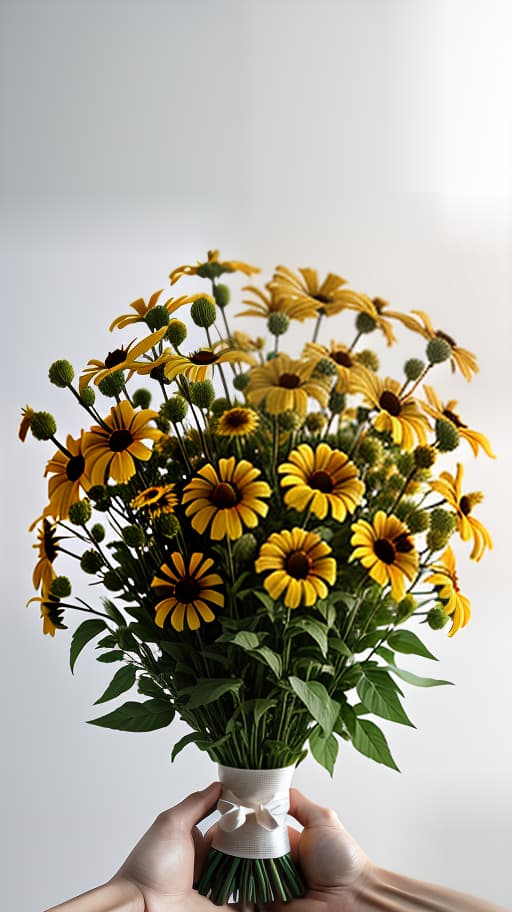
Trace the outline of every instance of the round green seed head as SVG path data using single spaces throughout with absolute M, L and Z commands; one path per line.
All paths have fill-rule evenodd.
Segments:
M 411 358 L 406 361 L 404 365 L 404 371 L 406 378 L 410 381 L 414 381 L 418 379 L 423 372 L 425 367 L 424 363 L 421 359 L 415 358 Z
M 413 453 L 409 452 L 404 452 L 399 455 L 396 462 L 396 466 L 403 477 L 407 477 L 411 473 L 415 467 L 415 462 Z
M 428 531 L 426 538 L 426 543 L 429 550 L 433 552 L 441 551 L 446 545 L 449 537 L 450 536 L 440 531 L 432 528 Z
M 64 576 L 57 576 L 52 582 L 50 588 L 50 595 L 58 599 L 66 598 L 71 595 L 72 589 L 71 583 L 68 577 Z
M 371 315 L 364 312 L 360 312 L 357 316 L 355 321 L 356 327 L 358 332 L 362 334 L 368 334 L 375 330 L 377 324 L 375 320 Z
M 315 412 L 307 415 L 304 423 L 307 430 L 311 433 L 320 433 L 325 426 L 327 422 L 326 416 L 319 412 Z
M 426 349 L 426 354 L 430 364 L 442 363 L 451 357 L 452 350 L 450 344 L 445 339 L 436 337 L 429 340 Z
M 409 515 L 415 510 L 415 502 L 407 498 L 402 497 L 397 505 L 394 507 L 393 512 L 395 516 L 403 521 L 407 524 Z
M 430 609 L 427 615 L 427 622 L 431 629 L 436 630 L 442 629 L 446 624 L 448 622 L 449 618 L 442 605 L 438 604 Z
M 103 577 L 103 583 L 105 587 L 110 591 L 118 591 L 122 589 L 124 585 L 122 578 L 118 571 L 108 569 Z
M 233 554 L 235 561 L 245 564 L 253 560 L 258 549 L 258 544 L 255 536 L 251 533 L 246 533 L 235 541 L 233 548 Z
M 313 376 L 327 377 L 337 375 L 337 370 L 336 365 L 332 359 L 323 357 L 319 360 L 315 366 Z
M 81 569 L 88 574 L 95 574 L 100 570 L 103 565 L 103 559 L 97 551 L 93 549 L 88 549 L 82 554 L 80 562 Z
M 90 533 L 93 539 L 98 543 L 104 540 L 106 533 L 104 526 L 100 523 L 95 523 L 90 530 Z
M 396 608 L 396 615 L 398 620 L 403 621 L 413 613 L 417 606 L 416 601 L 412 595 L 405 595 L 398 604 Z
M 165 306 L 160 305 L 156 305 L 148 311 L 145 317 L 145 321 L 150 330 L 154 332 L 168 325 L 169 321 L 169 314 Z
M 369 349 L 365 349 L 355 355 L 357 362 L 361 364 L 369 370 L 376 373 L 379 370 L 380 364 L 379 358 L 375 352 Z
M 76 525 L 83 526 L 90 520 L 92 512 L 90 503 L 88 499 L 84 499 L 71 504 L 69 508 L 69 518 L 70 522 Z
M 161 414 L 159 414 L 155 420 L 157 428 L 165 434 L 168 434 L 170 430 L 170 421 L 166 417 Z
M 146 536 L 143 529 L 137 525 L 129 525 L 123 528 L 122 533 L 123 540 L 129 547 L 140 548 L 145 544 Z
M 163 403 L 160 410 L 160 415 L 174 423 L 179 423 L 183 421 L 188 411 L 188 405 L 186 401 L 182 396 L 176 395 Z
M 104 377 L 98 384 L 98 388 L 101 393 L 107 397 L 118 397 L 125 387 L 124 371 L 120 370 Z
M 235 375 L 232 380 L 233 386 L 237 391 L 242 391 L 246 388 L 250 381 L 249 372 L 246 372 Z
M 230 402 L 224 397 L 220 397 L 211 402 L 211 411 L 215 417 L 220 417 L 224 412 L 232 407 Z
M 230 300 L 230 290 L 228 286 L 221 283 L 222 284 L 215 285 L 213 291 L 215 302 L 217 306 L 223 309 L 227 306 Z
M 336 435 L 335 442 L 335 446 L 342 451 L 348 454 L 351 450 L 354 440 L 354 433 L 350 426 L 339 431 Z
M 74 378 L 74 369 L 68 360 L 57 360 L 51 364 L 48 375 L 51 383 L 61 388 L 68 387 L 72 382 Z
M 382 459 L 384 452 L 383 446 L 380 440 L 369 436 L 367 436 L 362 438 L 357 449 L 357 457 L 359 461 L 371 466 L 375 465 Z
M 189 385 L 189 390 L 191 402 L 198 407 L 204 410 L 209 410 L 214 402 L 216 394 L 214 386 L 210 380 L 201 380 L 203 381 L 191 382 Z
M 178 348 L 187 337 L 187 328 L 185 324 L 178 319 L 171 319 L 169 323 L 167 331 L 164 338 L 171 343 L 174 347 Z
M 407 524 L 411 533 L 416 534 L 426 531 L 429 527 L 429 516 L 427 511 L 418 509 L 410 512 L 407 517 Z
M 276 311 L 270 315 L 267 321 L 267 326 L 269 331 L 272 335 L 277 336 L 284 334 L 288 330 L 290 323 L 289 317 L 283 312 Z
M 152 396 L 150 391 L 144 388 L 140 388 L 134 391 L 132 396 L 132 400 L 134 407 L 140 407 L 141 409 L 145 409 L 149 408 L 151 401 Z
M 435 422 L 436 439 L 438 446 L 439 452 L 448 452 L 452 451 L 458 447 L 460 440 L 460 436 L 458 430 L 452 422 L 442 418 L 437 418 Z
M 52 438 L 55 434 L 57 430 L 56 422 L 53 416 L 48 412 L 40 411 L 33 414 L 30 427 L 32 433 L 35 438 L 39 440 L 47 440 Z
M 404 481 L 402 476 L 397 472 L 389 476 L 386 481 L 386 493 L 392 492 L 396 494 L 403 488 Z
M 281 429 L 286 432 L 296 430 L 302 426 L 303 422 L 302 416 L 290 410 L 288 410 L 279 414 L 278 418 L 280 430 Z
M 208 328 L 214 324 L 216 319 L 216 307 L 213 299 L 209 296 L 201 296 L 192 303 L 190 312 L 192 320 L 196 325 L 204 328 Z
M 175 537 L 180 530 L 180 522 L 174 514 L 167 513 L 163 513 L 155 519 L 154 527 L 156 532 L 165 537 L 171 539 Z
M 80 398 L 83 404 L 88 408 L 95 404 L 96 395 L 94 390 L 91 386 L 86 386 L 80 394 Z
M 428 469 L 435 463 L 437 455 L 435 448 L 427 445 L 417 446 L 413 452 L 415 467 L 419 469 Z
M 328 407 L 333 414 L 341 414 L 345 410 L 346 406 L 346 397 L 344 393 L 340 393 L 333 390 L 329 397 Z
M 430 511 L 430 526 L 432 530 L 441 534 L 446 537 L 450 536 L 454 532 L 456 525 L 456 514 L 441 507 L 436 507 Z

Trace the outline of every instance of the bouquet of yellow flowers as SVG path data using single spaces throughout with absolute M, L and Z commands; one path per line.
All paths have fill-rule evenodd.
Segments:
M 493 542 L 475 513 L 483 495 L 464 490 L 462 463 L 436 473 L 436 459 L 463 444 L 494 457 L 487 437 L 465 424 L 453 400 L 443 402 L 428 381 L 434 368 L 447 361 L 469 381 L 477 369 L 476 357 L 434 326 L 424 312 L 398 313 L 386 301 L 353 291 L 341 276 L 331 273 L 320 283 L 316 270 L 278 267 L 265 287 L 246 286 L 242 316 L 263 320 L 271 342 L 234 329 L 229 318 L 230 289 L 218 279 L 238 270 L 248 276 L 259 271 L 243 262 L 221 261 L 216 250 L 204 262 L 177 268 L 170 275 L 171 287 L 186 275 L 209 282 L 208 291 L 167 298 L 162 289 L 130 304 L 130 312 L 113 320 L 110 330 L 141 330 L 140 337 L 88 363 L 75 386 L 73 367 L 64 359 L 50 365 L 49 381 L 72 392 L 88 424 L 76 435 L 60 436 L 52 414 L 25 407 L 19 434 L 53 442 L 56 448 L 46 467 L 49 500 L 38 520 L 38 559 L 33 576 L 45 634 L 60 632 L 72 610 L 87 615 L 71 637 L 71 670 L 85 645 L 95 640 L 98 661 L 119 666 L 98 704 L 134 690 L 139 693 L 91 723 L 125 731 L 148 731 L 169 725 L 177 713 L 191 730 L 173 746 L 172 759 L 191 742 L 217 762 L 223 787 L 219 830 L 198 889 L 220 905 L 230 896 L 258 907 L 302 895 L 301 876 L 291 859 L 285 822 L 291 773 L 308 752 L 332 774 L 341 740 L 368 757 L 397 769 L 385 736 L 371 716 L 411 725 L 402 702 L 402 683 L 429 687 L 449 682 L 419 676 L 396 663 L 397 653 L 434 658 L 416 632 L 422 623 L 454 634 L 470 620 L 470 601 L 460 590 L 450 537 L 457 532 L 477 562 Z M 422 356 L 406 359 L 400 379 L 380 376 L 378 354 L 365 343 L 372 334 L 393 345 L 396 326 L 424 338 Z M 54 569 L 64 555 L 76 560 L 94 588 L 91 602 L 72 596 L 70 580 Z M 313 330 L 300 353 L 283 350 L 283 340 L 295 321 L 299 337 L 309 322 Z M 186 340 L 192 321 L 195 334 L 204 332 L 203 345 L 190 352 Z M 319 340 L 328 319 L 330 341 Z

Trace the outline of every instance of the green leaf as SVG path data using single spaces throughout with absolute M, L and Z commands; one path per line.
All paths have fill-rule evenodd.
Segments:
M 142 695 L 152 697 L 158 699 L 165 699 L 165 692 L 160 685 L 159 685 L 150 677 L 146 675 L 141 675 L 137 682 L 137 689 Z
M 289 679 L 290 684 L 293 690 L 308 710 L 313 718 L 322 728 L 326 735 L 331 734 L 340 710 L 340 704 L 331 698 L 323 684 L 315 681 L 305 681 L 292 675 Z
M 266 713 L 270 709 L 277 705 L 277 700 L 269 698 L 265 699 L 261 698 L 257 698 L 253 701 L 254 703 L 254 721 L 255 725 L 258 725 L 261 719 Z
M 223 679 L 207 679 L 199 679 L 196 684 L 183 690 L 190 693 L 190 697 L 186 705 L 187 710 L 196 708 L 200 706 L 208 704 L 218 699 L 228 692 L 237 693 L 244 682 L 240 679 L 229 678 Z
M 328 642 L 328 646 L 336 652 L 346 657 L 350 657 L 354 654 L 343 640 L 337 637 L 330 637 Z
M 392 756 L 384 734 L 374 723 L 368 720 L 356 717 L 352 738 L 352 742 L 356 750 L 368 757 L 393 769 L 400 771 Z
M 250 654 L 257 660 L 269 666 L 278 680 L 280 679 L 282 672 L 282 661 L 280 656 L 269 647 L 262 645 L 255 650 L 251 650 Z
M 325 624 L 310 617 L 303 616 L 295 619 L 290 626 L 292 636 L 297 629 L 304 632 L 314 640 L 319 646 L 323 657 L 327 657 L 327 649 L 328 641 L 327 637 L 328 629 Z
M 111 663 L 124 660 L 124 653 L 119 650 L 114 650 L 103 653 L 97 656 L 97 661 L 104 663 Z
M 127 665 L 120 668 L 115 674 L 112 680 L 100 698 L 95 701 L 95 705 L 103 703 L 113 699 L 131 688 L 135 682 L 136 672 L 134 665 Z
M 394 665 L 395 661 L 394 653 L 389 649 L 383 646 L 381 646 L 376 650 L 376 654 L 384 658 L 387 663 Z
M 76 661 L 80 653 L 90 640 L 91 640 L 103 630 L 106 629 L 106 622 L 98 617 L 97 619 L 87 619 L 74 631 L 71 642 L 70 651 L 70 667 L 73 674 Z
M 165 727 L 171 723 L 174 717 L 174 708 L 170 703 L 159 700 L 149 700 L 142 703 L 129 701 L 106 715 L 93 720 L 88 720 L 90 724 L 117 730 L 137 732 L 150 731 Z
M 413 673 L 403 669 L 401 669 L 394 665 L 387 666 L 389 671 L 408 683 L 415 686 L 424 687 L 431 687 L 445 685 L 454 685 L 450 681 L 419 676 Z
M 372 669 L 372 670 L 363 670 L 363 675 L 357 683 L 357 693 L 364 706 L 370 711 L 383 718 L 402 724 L 414 727 L 402 706 L 399 699 L 395 682 L 389 676 L 385 670 Z
M 339 748 L 338 742 L 334 734 L 325 735 L 320 727 L 316 726 L 312 731 L 309 737 L 309 743 L 312 755 L 329 773 L 332 777 Z
M 106 612 L 118 625 L 122 626 L 126 624 L 126 620 L 115 604 L 108 598 L 102 598 L 102 603 L 104 608 Z
M 204 740 L 204 736 L 197 732 L 192 731 L 177 741 L 172 749 L 171 756 L 171 762 L 173 762 L 180 752 L 191 743 L 197 743 Z
M 396 651 L 405 654 L 413 654 L 437 661 L 437 659 L 427 648 L 421 641 L 416 634 L 411 631 L 404 630 L 395 631 L 387 638 L 387 642 L 390 647 Z
M 257 648 L 260 642 L 260 637 L 256 633 L 249 631 L 239 631 L 235 634 L 228 633 L 221 635 L 216 642 L 228 642 L 239 646 L 247 651 Z
M 253 593 L 264 606 L 268 610 L 273 612 L 275 607 L 275 601 L 266 593 L 262 592 L 258 590 L 254 590 Z
M 317 602 L 316 607 L 317 609 L 324 619 L 326 623 L 328 628 L 333 627 L 336 622 L 337 615 L 334 605 L 326 601 Z

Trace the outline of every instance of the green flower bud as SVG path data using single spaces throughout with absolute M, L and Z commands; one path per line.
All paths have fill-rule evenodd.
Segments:
M 242 391 L 246 388 L 250 381 L 250 376 L 248 371 L 243 373 L 237 374 L 233 377 L 232 383 L 234 388 L 238 391 Z
M 404 481 L 402 476 L 397 472 L 389 476 L 386 481 L 386 493 L 394 492 L 395 494 L 402 490 Z
M 181 395 L 176 395 L 162 404 L 160 411 L 161 416 L 175 423 L 179 423 L 183 421 L 188 411 L 188 405 L 185 399 Z
M 413 453 L 409 452 L 404 452 L 399 455 L 396 461 L 396 465 L 399 471 L 403 477 L 407 477 L 412 472 L 415 467 L 415 462 Z
M 283 312 L 276 311 L 271 313 L 267 321 L 267 326 L 269 331 L 272 335 L 277 336 L 284 334 L 288 330 L 290 323 L 289 317 Z
M 123 540 L 129 547 L 140 548 L 146 543 L 146 536 L 143 529 L 137 525 L 129 525 L 123 528 L 122 533 Z
M 227 306 L 230 300 L 230 290 L 228 286 L 224 284 L 215 285 L 213 291 L 215 302 L 217 306 L 223 309 Z
M 71 595 L 72 589 L 70 580 L 65 576 L 57 576 L 52 582 L 50 588 L 50 595 L 58 599 L 66 598 Z
M 303 418 L 299 414 L 289 410 L 279 413 L 278 420 L 280 429 L 287 431 L 297 430 L 303 424 Z
M 415 466 L 419 469 L 428 469 L 434 464 L 437 456 L 436 450 L 430 446 L 425 445 L 423 446 L 417 446 L 413 453 Z
M 177 349 L 187 337 L 187 328 L 185 324 L 178 319 L 172 319 L 169 323 L 167 331 L 164 338 L 171 343 Z
M 407 498 L 402 497 L 397 505 L 394 507 L 393 512 L 395 516 L 403 521 L 407 524 L 409 515 L 413 512 L 416 508 L 415 502 Z
M 57 426 L 54 418 L 49 412 L 40 411 L 33 414 L 30 427 L 32 433 L 35 438 L 39 440 L 47 440 L 52 438 L 55 434 L 57 430 Z
M 426 620 L 431 629 L 436 630 L 442 629 L 448 621 L 449 617 L 441 604 L 439 604 L 431 608 L 428 613 Z
M 271 351 L 267 353 L 266 357 L 266 361 L 268 362 L 278 357 L 278 353 L 274 351 Z
M 307 430 L 311 433 L 320 433 L 325 426 L 327 422 L 326 416 L 319 412 L 311 413 L 306 416 L 304 424 Z
M 203 381 L 191 382 L 189 385 L 189 390 L 191 402 L 198 407 L 205 410 L 209 410 L 214 402 L 216 394 L 214 386 L 210 380 L 201 380 Z
M 235 541 L 233 548 L 233 556 L 236 562 L 245 564 L 253 560 L 258 549 L 258 544 L 255 536 L 251 533 L 245 533 L 240 538 Z
M 439 452 L 450 452 L 458 447 L 460 440 L 460 436 L 458 430 L 452 422 L 443 418 L 437 418 L 435 422 L 436 439 L 437 441 Z
M 456 514 L 441 507 L 437 507 L 430 511 L 430 528 L 448 538 L 454 531 L 456 526 Z
M 335 444 L 337 448 L 344 452 L 348 454 L 353 446 L 354 440 L 354 432 L 348 427 L 337 432 L 335 440 Z
M 110 591 L 119 591 L 124 587 L 124 583 L 122 578 L 118 571 L 109 569 L 106 572 L 103 577 L 103 583 L 105 587 Z
M 346 406 L 346 397 L 344 393 L 340 393 L 333 390 L 329 397 L 328 407 L 333 414 L 341 414 L 345 410 Z
M 120 498 L 126 505 L 130 504 L 133 497 L 133 493 L 130 488 L 128 484 L 120 483 L 107 488 L 107 493 L 111 494 Z
M 124 371 L 119 370 L 103 378 L 98 384 L 99 391 L 104 395 L 108 397 L 118 397 L 125 387 L 125 382 Z
M 355 321 L 356 327 L 358 332 L 362 334 L 366 334 L 370 333 L 375 330 L 377 324 L 375 320 L 371 315 L 364 312 L 360 312 L 357 316 Z
M 69 387 L 74 379 L 74 369 L 68 360 L 57 360 L 51 364 L 48 375 L 51 383 L 61 388 Z
M 80 394 L 80 398 L 83 404 L 88 408 L 95 404 L 96 395 L 94 390 L 91 386 L 86 386 Z
M 411 533 L 416 534 L 426 531 L 429 527 L 429 516 L 427 511 L 418 509 L 410 512 L 407 516 L 406 522 Z
M 369 349 L 365 349 L 355 355 L 357 362 L 361 364 L 369 370 L 376 373 L 379 370 L 380 364 L 379 358 L 375 352 Z
M 414 381 L 418 379 L 423 372 L 425 367 L 424 363 L 421 359 L 415 358 L 411 358 L 406 361 L 404 365 L 404 371 L 406 378 L 410 381 Z
M 106 532 L 104 527 L 101 523 L 97 523 L 90 529 L 90 533 L 93 539 L 98 543 L 104 540 Z
M 416 601 L 412 595 L 405 595 L 398 604 L 396 608 L 396 616 L 398 621 L 403 621 L 409 617 L 413 613 L 417 606 Z
M 93 501 L 96 510 L 103 512 L 105 512 L 109 509 L 110 503 L 110 497 L 111 491 L 106 485 L 95 485 L 87 491 L 89 499 Z
M 165 434 L 168 434 L 170 430 L 170 423 L 168 419 L 160 414 L 159 414 L 155 420 L 157 428 Z
M 357 459 L 360 463 L 364 463 L 372 466 L 378 463 L 383 458 L 384 450 L 381 441 L 375 438 L 368 436 L 361 439 L 357 449 Z
M 427 534 L 426 539 L 426 543 L 429 550 L 433 552 L 441 551 L 446 546 L 449 536 L 439 530 L 431 528 Z
M 90 520 L 92 512 L 89 500 L 84 499 L 71 504 L 69 508 L 69 518 L 70 522 L 76 525 L 83 526 Z
M 212 402 L 211 407 L 211 411 L 215 417 L 220 417 L 224 412 L 232 407 L 230 402 L 224 397 L 219 397 Z
M 132 398 L 133 406 L 142 408 L 140 409 L 145 409 L 149 408 L 151 401 L 152 396 L 150 391 L 144 388 L 139 388 L 133 393 Z
M 337 370 L 336 365 L 332 359 L 324 357 L 319 360 L 316 365 L 314 371 L 314 375 L 324 377 L 333 376 L 337 374 Z
M 359 406 L 356 411 L 356 417 L 358 424 L 364 424 L 367 420 L 368 416 L 370 412 L 370 409 L 363 407 Z
M 175 537 L 180 530 L 180 525 L 179 521 L 175 515 L 170 513 L 162 513 L 155 519 L 154 526 L 156 532 L 165 537 L 171 539 Z
M 95 574 L 100 570 L 104 563 L 102 556 L 94 549 L 88 549 L 82 554 L 80 562 L 81 569 L 88 574 Z
M 212 326 L 215 322 L 216 318 L 216 308 L 213 299 L 209 296 L 201 296 L 192 303 L 190 311 L 191 317 L 194 323 L 198 326 L 205 328 Z
M 150 330 L 154 332 L 168 325 L 169 321 L 169 314 L 165 306 L 160 305 L 156 305 L 148 311 L 145 317 L 145 321 Z
M 426 349 L 426 354 L 430 364 L 442 363 L 451 357 L 452 350 L 450 344 L 445 339 L 436 337 L 429 340 Z

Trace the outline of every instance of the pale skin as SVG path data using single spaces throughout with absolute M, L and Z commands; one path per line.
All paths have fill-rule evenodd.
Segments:
M 507 912 L 502 907 L 443 887 L 421 882 L 379 867 L 372 862 L 341 824 L 335 812 L 312 802 L 296 789 L 290 791 L 290 813 L 304 828 L 301 833 L 290 827 L 290 839 L 293 855 L 299 862 L 308 887 L 305 897 L 285 905 L 274 903 L 271 910 L 283 912 Z M 234 906 L 216 906 L 193 889 L 214 834 L 215 826 L 203 836 L 196 825 L 214 810 L 221 791 L 220 783 L 213 783 L 205 789 L 194 793 L 173 808 L 159 815 L 112 879 L 105 884 L 53 908 L 47 912 L 206 912 L 233 912 Z

